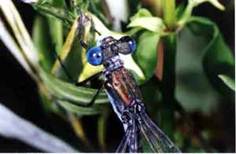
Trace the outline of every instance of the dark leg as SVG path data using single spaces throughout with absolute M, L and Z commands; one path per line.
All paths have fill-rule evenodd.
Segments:
M 81 86 L 88 82 L 89 81 L 90 81 L 98 77 L 103 73 L 101 72 L 98 73 L 88 78 L 81 82 L 76 82 L 75 85 L 77 86 Z
M 82 107 L 89 107 L 93 105 L 94 105 L 96 98 L 100 92 L 104 85 L 103 83 L 97 90 L 96 92 L 92 97 L 92 98 L 89 103 L 83 103 L 72 101 L 68 99 L 60 99 L 63 101 L 67 101 L 74 105 Z
M 92 106 L 95 102 L 96 99 L 99 94 L 105 83 L 105 81 L 97 90 L 96 92 L 89 103 L 85 105 L 87 106 L 86 107 Z

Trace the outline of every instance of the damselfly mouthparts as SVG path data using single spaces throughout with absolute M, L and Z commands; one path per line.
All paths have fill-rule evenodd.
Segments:
M 181 152 L 170 140 L 158 127 L 149 117 L 145 109 L 141 92 L 136 83 L 133 77 L 130 73 L 124 66 L 119 54 L 130 54 L 136 50 L 136 44 L 134 40 L 128 36 L 125 36 L 117 40 L 110 36 L 106 37 L 100 41 L 98 46 L 91 48 L 87 51 L 87 59 L 89 63 L 96 66 L 99 65 L 103 65 L 105 69 L 102 74 L 105 79 L 104 86 L 107 94 L 112 105 L 114 110 L 118 116 L 123 125 L 125 132 L 125 134 L 120 144 L 117 149 L 117 152 L 141 152 L 142 148 L 140 144 L 141 137 L 143 137 L 149 145 L 153 152 Z

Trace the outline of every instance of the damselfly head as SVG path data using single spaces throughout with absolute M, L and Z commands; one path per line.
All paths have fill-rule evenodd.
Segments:
M 104 38 L 103 38 L 101 42 L 101 47 L 105 49 L 105 48 L 109 48 L 109 47 L 117 42 L 118 41 L 111 36 L 109 36 Z
M 108 60 L 120 54 L 130 54 L 134 52 L 136 48 L 136 45 L 135 40 L 128 36 L 125 36 L 117 40 L 111 36 L 108 36 L 99 41 L 99 46 L 94 47 L 90 48 L 87 52 L 87 59 L 89 63 L 96 66 L 97 65 L 103 64 L 107 63 Z

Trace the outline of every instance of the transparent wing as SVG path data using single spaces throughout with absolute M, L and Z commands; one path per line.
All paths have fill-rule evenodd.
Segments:
M 181 152 L 178 147 L 176 147 L 172 141 L 161 131 L 158 127 L 150 118 L 147 114 L 148 113 L 141 113 L 143 114 L 139 115 L 141 120 L 139 124 L 140 124 L 139 127 L 141 131 L 141 134 L 144 136 L 150 147 L 153 152 L 167 152 L 172 153 Z
M 138 132 L 137 123 L 135 119 L 133 119 L 133 121 L 131 129 L 130 141 L 129 146 L 129 152 L 132 153 L 137 153 L 138 151 L 139 145 L 138 136 Z
M 129 151 L 127 152 L 136 153 L 138 152 L 139 145 L 138 136 L 138 130 L 137 123 L 135 119 L 134 118 L 132 124 L 129 125 L 131 126 L 128 126 L 124 137 L 123 138 L 116 151 L 117 152 L 121 152 L 123 153 Z
M 129 138 L 131 134 L 131 130 L 129 129 L 127 129 L 125 134 L 117 149 L 116 148 L 116 153 L 125 153 L 127 150 L 128 145 L 129 141 Z

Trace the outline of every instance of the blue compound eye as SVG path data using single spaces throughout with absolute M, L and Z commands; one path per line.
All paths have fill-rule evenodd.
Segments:
M 87 55 L 87 61 L 92 65 L 96 65 L 94 66 L 102 64 L 102 59 L 103 61 L 102 55 L 102 51 L 100 47 L 92 47 L 94 48 L 90 48 L 87 52 L 86 57 Z
M 128 36 L 125 36 L 119 39 L 121 40 L 118 40 L 122 43 L 123 43 L 127 44 L 129 48 L 128 49 L 126 48 L 122 48 L 122 44 L 119 51 L 119 52 L 123 54 L 129 54 L 134 52 L 136 48 L 136 44 L 135 40 Z
M 131 53 L 135 51 L 136 47 L 136 43 L 134 39 L 130 38 L 130 40 L 128 42 Z

